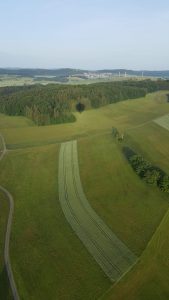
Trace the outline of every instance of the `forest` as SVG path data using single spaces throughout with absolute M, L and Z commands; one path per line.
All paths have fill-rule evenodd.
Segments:
M 121 101 L 143 97 L 148 93 L 160 90 L 169 90 L 169 80 L 164 80 L 155 81 L 147 80 L 140 81 L 127 81 L 103 83 L 99 83 L 87 85 L 77 85 L 55 84 L 49 84 L 45 86 L 39 84 L 31 86 L 13 87 L 8 87 L 0 88 L 0 112 L 9 115 L 25 116 L 31 119 L 38 125 L 44 125 L 71 122 L 75 121 L 75 117 L 73 113 L 76 109 L 77 103 L 81 103 L 84 105 L 85 109 L 98 108 L 105 105 Z

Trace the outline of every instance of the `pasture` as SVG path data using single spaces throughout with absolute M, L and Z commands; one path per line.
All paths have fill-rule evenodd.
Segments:
M 166 240 L 163 247 L 156 245 L 159 237 L 153 242 L 148 243 L 169 207 L 168 197 L 157 189 L 149 186 L 139 179 L 122 154 L 121 145 L 114 141 L 111 134 L 112 126 L 117 127 L 119 131 L 125 133 L 125 142 L 139 152 L 145 155 L 152 163 L 156 163 L 167 172 L 169 171 L 168 153 L 168 136 L 169 132 L 152 121 L 169 112 L 169 106 L 166 100 L 166 91 L 148 94 L 145 98 L 117 103 L 93 110 L 86 111 L 81 114 L 75 113 L 77 119 L 76 123 L 38 127 L 26 118 L 0 115 L 0 128 L 9 150 L 0 163 L 0 184 L 10 191 L 15 201 L 15 209 L 10 248 L 12 265 L 21 298 L 25 300 L 50 299 L 77 300 L 82 299 L 98 299 L 110 288 L 111 283 L 75 234 L 67 222 L 62 211 L 59 201 L 58 188 L 58 166 L 60 142 L 74 139 L 78 139 L 78 153 L 81 179 L 85 195 L 96 212 L 107 225 L 122 241 L 126 246 L 138 256 L 143 252 L 140 262 L 129 274 L 124 277 L 124 289 L 128 294 L 134 284 L 140 295 L 151 295 L 155 283 L 159 281 L 159 289 L 168 295 L 167 287 L 162 284 L 162 277 L 167 283 L 168 275 L 166 266 L 158 256 L 158 252 L 164 255 L 168 245 Z M 4 216 L 0 220 L 1 248 L 3 243 L 4 225 L 8 207 L 4 203 L 2 195 L 0 203 Z M 118 294 L 122 282 L 113 289 L 118 296 L 110 295 L 110 299 L 127 299 Z M 167 231 L 165 227 L 161 238 L 166 238 Z M 151 252 L 154 258 L 151 265 Z M 1 258 L 1 277 L 3 272 Z M 154 276 L 151 282 L 151 276 L 154 271 Z M 161 273 L 156 270 L 160 267 Z M 157 265 L 161 263 L 161 267 Z M 138 273 L 134 273 L 138 269 Z
M 139 256 L 145 248 L 147 244 L 164 215 L 169 206 L 168 196 L 160 192 L 157 188 L 148 186 L 145 182 L 141 181 L 135 173 L 122 153 L 121 146 L 114 141 L 111 134 L 81 140 L 78 144 L 80 168 L 80 173 L 83 184 L 84 191 L 93 208 L 112 230 L 135 254 Z
M 168 259 L 169 247 L 168 230 L 169 232 L 169 210 L 164 217 L 162 221 L 149 243 L 142 255 L 140 261 L 121 281 L 102 297 L 99 299 L 110 300 L 147 300 L 151 299 L 158 300 L 169 300 L 169 273 L 168 269 L 169 265 Z
M 169 114 L 167 115 L 166 115 L 162 117 L 155 120 L 153 121 L 162 127 L 168 130 L 169 130 Z
M 4 129 L 5 128 L 18 128 L 22 127 L 23 129 L 23 127 L 34 126 L 34 123 L 29 119 L 25 117 L 19 116 L 9 116 L 2 114 L 0 114 L 0 130 Z
M 96 109 L 85 111 L 81 114 L 76 112 L 75 115 L 77 120 L 75 123 L 46 126 L 17 128 L 3 128 L 1 131 L 4 136 L 9 149 L 14 149 L 55 143 L 73 139 L 77 139 L 93 135 L 98 135 L 103 134 L 106 132 L 111 132 L 112 126 L 118 127 L 118 129 L 124 132 L 128 128 L 133 127 L 152 120 L 169 112 L 169 106 L 166 99 L 166 92 L 158 92 L 156 93 L 150 94 L 143 98 L 121 102 Z
M 103 272 L 88 252 L 84 247 L 67 222 L 62 212 L 58 197 L 58 153 L 59 147 L 54 145 L 35 148 L 8 152 L 0 163 L 1 170 L 0 177 L 0 181 L 1 185 L 8 189 L 13 196 L 15 203 L 15 208 L 10 247 L 11 259 L 14 275 L 18 288 L 21 299 L 27 300 L 48 299 L 79 299 L 79 294 L 81 299 L 96 299 L 110 286 L 110 282 Z
M 160 167 L 167 173 L 169 173 L 169 159 L 168 161 L 169 153 L 169 131 L 158 125 L 154 122 L 150 122 L 150 123 L 138 128 L 134 128 L 130 130 L 126 131 L 126 138 L 131 148 L 135 149 L 141 154 L 155 165 L 159 166 Z

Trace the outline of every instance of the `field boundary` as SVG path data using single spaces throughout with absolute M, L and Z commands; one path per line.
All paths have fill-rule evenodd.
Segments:
M 7 273 L 10 285 L 12 291 L 13 299 L 16 300 L 20 300 L 19 296 L 15 282 L 14 278 L 11 264 L 10 259 L 9 251 L 9 247 L 11 232 L 12 221 L 13 217 L 14 207 L 14 203 L 12 195 L 7 191 L 4 187 L 0 186 L 0 189 L 5 195 L 8 199 L 9 203 L 9 212 L 7 224 L 5 237 L 4 256 L 4 260 L 5 266 Z M 3 146 L 3 150 L 1 152 L 0 157 L 0 161 L 2 160 L 7 151 L 5 141 L 2 135 L 0 133 L 0 137 L 2 141 Z

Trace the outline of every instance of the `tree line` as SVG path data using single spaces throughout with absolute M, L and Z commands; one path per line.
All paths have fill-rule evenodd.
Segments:
M 72 112 L 76 110 L 77 103 L 82 103 L 87 108 L 97 108 L 109 104 L 130 99 L 144 97 L 147 93 L 163 89 L 169 89 L 169 81 L 157 81 L 146 80 L 142 81 L 125 81 L 117 82 L 99 83 L 87 85 L 73 85 L 49 84 L 45 86 L 38 84 L 33 86 L 11 87 L 0 88 L 0 112 L 9 115 L 19 115 L 26 116 L 33 120 L 36 124 L 41 125 L 69 122 L 75 121 L 75 117 Z
M 151 185 L 154 185 L 158 187 L 164 192 L 165 192 L 169 193 L 169 176 L 162 170 L 160 168 L 153 165 L 148 161 L 146 160 L 140 155 L 136 153 L 131 149 L 128 147 L 123 147 L 123 151 L 126 157 L 134 170 L 138 175 L 141 179 L 142 179 L 147 183 Z

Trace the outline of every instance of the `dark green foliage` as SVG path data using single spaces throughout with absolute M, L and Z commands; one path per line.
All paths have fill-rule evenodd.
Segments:
M 167 102 L 169 102 L 169 94 L 167 94 Z
M 160 172 L 158 170 L 152 169 L 147 169 L 144 171 L 144 175 L 143 177 L 144 179 L 148 184 L 157 185 L 158 181 L 160 177 Z
M 85 105 L 83 103 L 79 102 L 76 104 L 76 110 L 81 113 L 82 112 L 85 110 Z
M 114 138 L 118 138 L 119 137 L 119 133 L 117 129 L 118 128 L 113 127 L 112 130 L 112 134 Z
M 158 186 L 161 190 L 165 192 L 169 192 L 169 177 L 168 175 L 164 173 L 164 171 L 157 167 L 152 165 L 151 163 L 146 160 L 140 155 L 139 155 L 133 151 L 133 150 L 128 147 L 123 147 L 123 152 L 126 157 L 130 163 L 132 167 L 135 171 L 145 182 L 149 184 Z
M 169 176 L 165 174 L 165 175 L 160 178 L 159 185 L 160 189 L 165 192 L 169 193 Z

